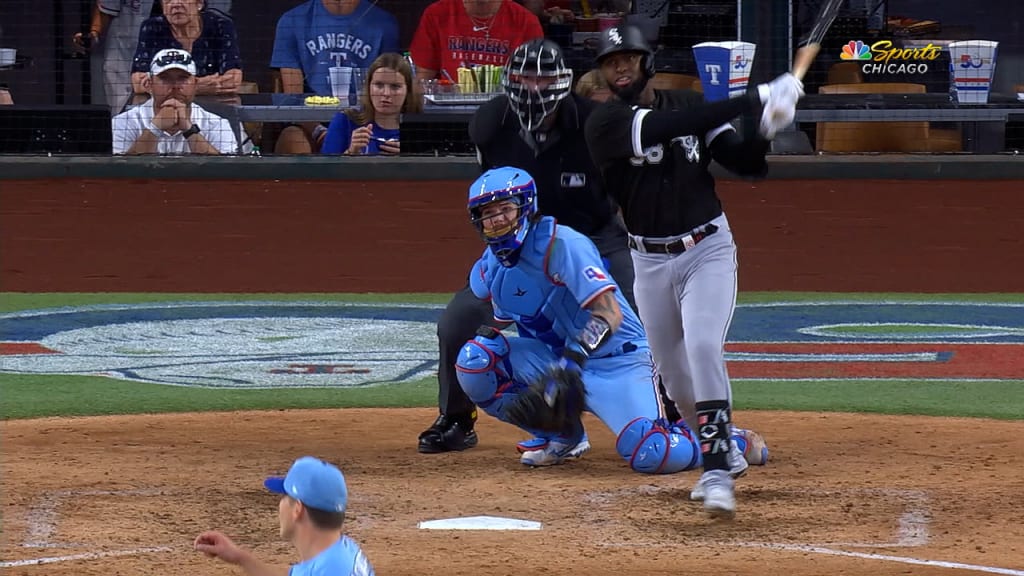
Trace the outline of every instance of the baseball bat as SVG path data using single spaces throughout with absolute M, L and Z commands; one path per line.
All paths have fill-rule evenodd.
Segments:
M 802 80 L 809 69 L 821 48 L 820 43 L 810 43 L 798 49 L 794 57 L 794 61 L 792 73 L 797 79 Z
M 844 0 L 826 0 L 821 6 L 813 26 L 807 38 L 807 42 L 798 49 L 794 57 L 793 68 L 791 72 L 797 79 L 802 81 L 820 50 L 822 41 L 831 25 L 834 21 Z M 775 116 L 781 116 L 781 112 L 777 112 Z
M 797 78 L 802 80 L 821 48 L 821 43 L 830 27 L 836 18 L 844 0 L 826 0 L 821 6 L 811 30 L 808 35 L 806 43 L 796 52 L 792 72 Z

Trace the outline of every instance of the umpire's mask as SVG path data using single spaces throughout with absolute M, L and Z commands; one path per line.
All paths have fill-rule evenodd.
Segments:
M 545 119 L 556 110 L 559 102 L 570 94 L 573 80 L 573 71 L 566 66 L 561 49 L 557 44 L 549 40 L 535 39 L 518 46 L 509 59 L 503 71 L 502 84 L 512 109 L 516 114 L 523 129 L 529 132 L 537 130 Z

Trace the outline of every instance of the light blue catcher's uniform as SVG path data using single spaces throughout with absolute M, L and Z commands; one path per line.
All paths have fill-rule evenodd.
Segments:
M 624 318 L 619 328 L 590 355 L 583 368 L 582 378 L 587 391 L 586 408 L 600 419 L 618 436 L 617 449 L 637 472 L 666 473 L 689 469 L 701 464 L 699 449 L 684 424 L 672 425 L 658 419 L 662 417 L 653 363 L 643 327 L 603 265 L 598 250 L 586 236 L 559 224 L 551 217 L 544 217 L 531 224 L 514 266 L 504 266 L 489 248 L 476 263 L 470 275 L 470 285 L 476 297 L 491 300 L 496 320 L 516 323 L 520 338 L 478 336 L 464 346 L 457 365 L 459 381 L 467 395 L 485 412 L 506 422 L 505 410 L 525 388 L 560 358 L 566 346 L 575 341 L 592 314 L 584 307 L 604 292 L 613 291 Z M 538 437 L 554 437 L 534 430 L 526 430 Z

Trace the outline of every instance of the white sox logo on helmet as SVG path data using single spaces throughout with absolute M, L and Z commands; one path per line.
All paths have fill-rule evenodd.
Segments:
M 610 40 L 616 45 L 622 45 L 623 40 L 616 26 L 609 29 L 608 35 Z

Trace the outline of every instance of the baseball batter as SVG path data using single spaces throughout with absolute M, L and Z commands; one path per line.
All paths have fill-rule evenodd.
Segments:
M 747 469 L 731 439 L 731 389 L 724 360 L 724 344 L 735 306 L 737 287 L 736 247 L 708 168 L 712 159 L 740 176 L 764 176 L 767 170 L 765 156 L 773 133 L 793 120 L 797 100 L 803 95 L 801 82 L 788 73 L 744 96 L 708 105 L 696 92 L 654 90 L 648 82 L 654 75 L 653 53 L 638 29 L 628 26 L 605 29 L 596 62 L 615 96 L 591 115 L 585 128 L 588 146 L 606 182 L 606 187 L 620 205 L 629 233 L 635 272 L 634 296 L 649 339 L 651 350 L 668 393 L 698 435 L 705 471 L 690 497 L 704 500 L 704 508 L 714 516 L 732 518 L 736 508 L 733 479 Z M 728 122 L 744 114 L 761 115 L 760 134 L 741 137 Z
M 608 273 L 594 244 L 585 236 L 537 213 L 537 191 L 532 176 L 520 168 L 504 167 L 487 171 L 470 186 L 468 205 L 472 221 L 488 246 L 470 272 L 471 288 L 478 298 L 490 301 L 498 326 L 516 324 L 520 337 L 508 338 L 488 324 L 460 350 L 456 365 L 459 384 L 474 403 L 491 416 L 517 424 L 510 411 L 531 384 L 542 380 L 553 365 L 582 379 L 586 390 L 584 409 L 592 412 L 617 435 L 617 451 L 638 473 L 671 473 L 689 469 L 702 463 L 699 447 L 685 423 L 664 420 L 645 331 Z M 553 465 L 584 454 L 590 447 L 578 414 L 558 431 L 521 427 L 535 437 L 548 439 L 542 448 L 522 453 L 521 463 L 532 466 Z

